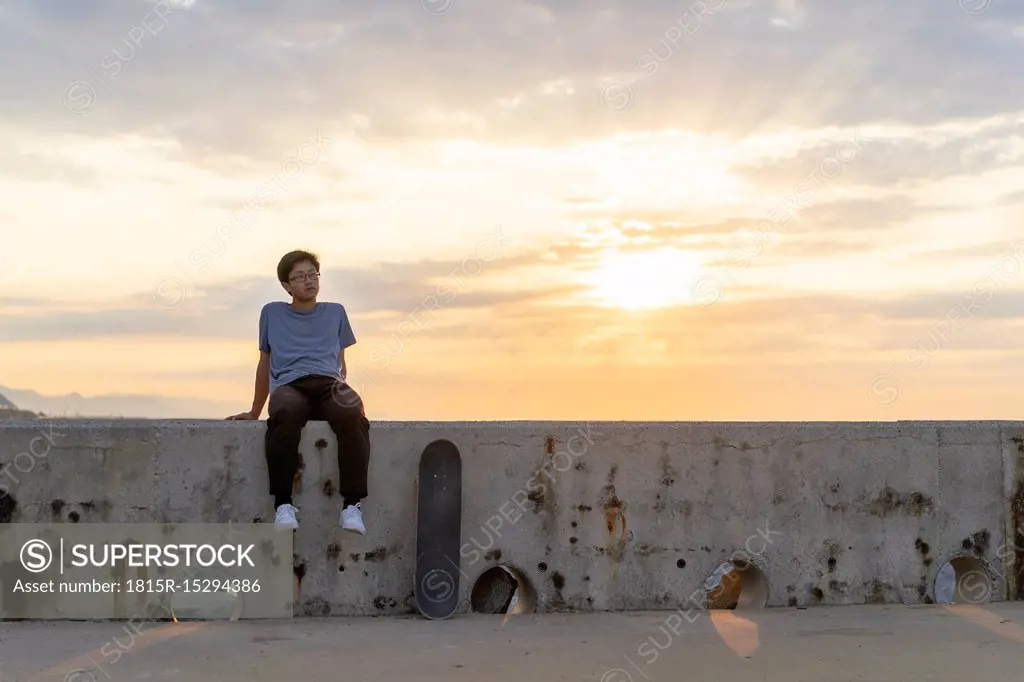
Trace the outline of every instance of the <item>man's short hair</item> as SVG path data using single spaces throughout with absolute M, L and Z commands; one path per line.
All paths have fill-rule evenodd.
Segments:
M 277 269 L 277 274 L 280 282 L 287 283 L 292 270 L 296 264 L 307 260 L 313 263 L 315 269 L 319 274 L 320 268 L 320 263 L 318 257 L 313 253 L 303 250 L 295 250 L 284 255 L 279 262 Z

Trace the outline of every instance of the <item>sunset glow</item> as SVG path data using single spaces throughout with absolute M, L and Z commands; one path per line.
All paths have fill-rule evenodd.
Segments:
M 284 252 L 305 247 L 322 256 L 321 299 L 346 305 L 358 343 L 347 352 L 351 376 L 374 419 L 1011 419 L 1022 411 L 1020 331 L 1024 324 L 1024 143 L 1023 6 L 1004 1 L 975 14 L 921 0 L 874 5 L 766 0 L 726 2 L 699 15 L 665 2 L 495 3 L 398 1 L 223 4 L 211 2 L 40 3 L 17 0 L 0 6 L 0 49 L 8 52 L 0 108 L 0 210 L 5 260 L 0 272 L 0 394 L 28 410 L 213 418 L 236 413 L 251 403 L 259 310 L 268 301 L 287 299 L 274 271 Z
M 700 263 L 694 255 L 677 249 L 665 248 L 624 253 L 613 251 L 604 255 L 599 265 L 585 280 L 593 286 L 591 294 L 598 303 L 630 310 L 639 310 L 670 307 L 689 303 L 691 297 L 690 286 L 700 272 Z

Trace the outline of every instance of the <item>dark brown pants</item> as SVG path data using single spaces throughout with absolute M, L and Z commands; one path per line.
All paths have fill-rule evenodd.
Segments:
M 350 387 L 336 378 L 323 376 L 307 376 L 277 388 L 270 394 L 265 445 L 265 451 L 269 474 L 270 493 L 275 499 L 275 507 L 286 503 L 291 504 L 293 484 L 299 461 L 298 450 L 303 428 L 309 420 L 327 421 L 338 440 L 339 493 L 347 505 L 354 504 L 367 497 L 367 477 L 370 451 L 369 424 L 361 397 Z

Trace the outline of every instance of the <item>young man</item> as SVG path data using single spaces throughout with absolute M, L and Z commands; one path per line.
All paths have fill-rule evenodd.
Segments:
M 338 440 L 339 493 L 343 501 L 339 522 L 343 529 L 365 535 L 360 503 L 367 495 L 367 477 L 370 449 L 369 424 L 361 397 L 345 383 L 346 373 L 344 350 L 356 342 L 345 308 L 339 303 L 318 302 L 320 263 L 316 255 L 305 251 L 294 251 L 285 255 L 277 266 L 278 279 L 293 301 L 268 303 L 262 308 L 259 323 L 259 342 L 260 358 L 256 371 L 255 392 L 251 410 L 227 419 L 258 420 L 269 394 L 268 418 L 265 445 L 270 487 L 276 509 L 275 524 L 297 529 L 296 509 L 292 502 L 293 481 L 298 467 L 298 448 L 304 426 L 310 419 L 327 421 Z

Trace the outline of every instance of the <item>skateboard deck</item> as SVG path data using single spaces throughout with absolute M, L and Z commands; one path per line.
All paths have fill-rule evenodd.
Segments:
M 429 619 L 445 619 L 453 615 L 458 606 L 460 578 L 459 555 L 461 538 L 462 470 L 461 456 L 457 447 L 448 440 L 435 440 L 423 450 L 419 464 L 417 499 L 416 574 L 416 604 L 421 614 Z

